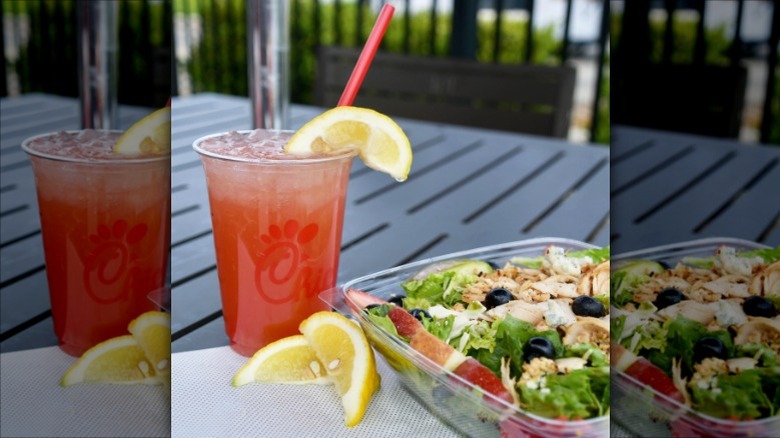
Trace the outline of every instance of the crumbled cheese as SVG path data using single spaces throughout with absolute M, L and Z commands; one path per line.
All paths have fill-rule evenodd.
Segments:
M 747 317 L 739 304 L 733 301 L 727 300 L 722 300 L 709 305 L 715 309 L 715 318 L 719 325 L 723 327 L 726 327 L 734 325 L 740 325 L 747 322 Z
M 550 300 L 547 302 L 548 310 L 544 312 L 544 316 L 545 320 L 550 327 L 566 326 L 576 322 L 576 317 L 568 303 L 565 303 L 558 300 Z

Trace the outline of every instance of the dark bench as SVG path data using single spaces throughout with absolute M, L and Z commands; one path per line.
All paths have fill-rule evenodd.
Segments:
M 568 133 L 576 69 L 568 66 L 557 67 L 489 64 L 457 59 L 411 56 L 379 52 L 375 57 L 353 105 L 370 108 L 392 116 L 565 138 Z M 314 99 L 316 105 L 330 107 L 336 104 L 358 58 L 359 49 L 323 46 L 319 50 Z
M 726 67 L 707 65 L 643 64 L 638 63 L 629 65 L 612 65 L 612 123 L 664 130 L 727 138 L 738 138 L 741 126 L 747 75 L 746 69 L 742 67 Z

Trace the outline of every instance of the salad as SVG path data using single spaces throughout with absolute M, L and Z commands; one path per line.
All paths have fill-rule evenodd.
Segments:
M 629 260 L 616 267 L 611 276 L 611 337 L 623 354 L 616 362 L 616 367 L 666 395 L 705 415 L 728 420 L 754 420 L 780 415 L 780 251 L 780 247 L 742 252 L 727 246 L 720 246 L 711 257 L 699 258 L 684 258 L 673 267 L 653 260 Z
M 397 293 L 385 301 L 356 290 L 347 291 L 347 295 L 364 310 L 373 323 L 406 342 L 414 349 L 448 370 L 510 404 L 542 417 L 571 420 L 585 419 L 606 415 L 609 410 L 609 374 L 610 352 L 609 323 L 609 248 L 567 252 L 561 247 L 549 246 L 541 256 L 533 258 L 515 258 L 501 266 L 477 260 L 450 260 L 429 266 L 403 282 Z

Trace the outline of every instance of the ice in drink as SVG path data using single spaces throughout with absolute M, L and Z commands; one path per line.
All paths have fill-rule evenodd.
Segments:
M 170 233 L 170 155 L 159 156 L 125 155 L 114 153 L 113 147 L 122 132 L 85 130 L 40 135 L 26 140 L 22 146 L 30 157 L 35 175 L 48 283 L 54 327 L 60 346 L 66 353 L 77 356 L 96 344 L 110 338 L 126 334 L 128 322 L 144 312 L 158 308 L 147 296 L 165 285 Z
M 355 153 L 348 151 L 332 154 L 303 157 L 286 154 L 283 149 L 292 132 L 255 130 L 246 132 L 231 132 L 204 137 L 195 142 L 194 147 L 201 155 L 207 180 L 220 288 L 225 325 L 232 349 L 248 357 L 268 343 L 298 333 L 298 324 L 310 314 L 328 308 L 318 297 L 319 292 L 334 287 L 337 276 L 345 199 L 350 166 Z

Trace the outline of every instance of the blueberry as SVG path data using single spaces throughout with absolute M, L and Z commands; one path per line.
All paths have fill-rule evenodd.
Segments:
M 432 319 L 431 315 L 426 311 L 424 309 L 417 308 L 409 310 L 409 313 L 417 319 L 422 322 L 422 318 L 424 317 L 428 319 Z
M 575 315 L 582 316 L 594 317 L 598 318 L 606 315 L 605 309 L 602 303 L 592 297 L 582 295 L 573 300 L 572 309 Z
M 484 304 L 487 309 L 490 309 L 507 303 L 513 299 L 512 295 L 510 291 L 504 288 L 496 288 L 489 291 L 484 301 Z
M 404 295 L 392 295 L 388 300 L 388 302 L 392 303 L 398 306 L 399 307 L 403 307 L 403 299 L 407 297 Z
M 666 288 L 659 293 L 656 298 L 654 302 L 655 307 L 659 310 L 678 303 L 682 301 L 684 297 L 681 291 L 675 288 Z
M 704 336 L 698 340 L 693 349 L 693 358 L 695 363 L 699 363 L 706 358 L 712 357 L 727 360 L 727 352 L 722 342 L 717 338 L 710 336 Z
M 554 347 L 551 341 L 543 337 L 531 337 L 526 343 L 523 348 L 524 358 L 523 356 L 524 361 L 529 362 L 534 358 L 541 357 L 552 359 L 555 357 L 555 352 Z
M 746 299 L 743 304 L 743 309 L 746 315 L 760 317 L 772 318 L 777 315 L 777 310 L 772 302 L 761 296 L 751 296 Z

